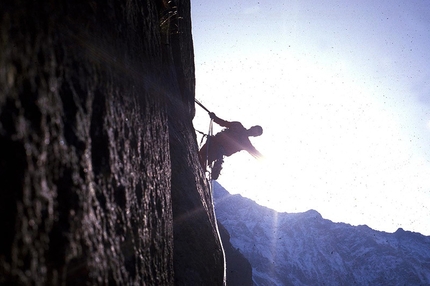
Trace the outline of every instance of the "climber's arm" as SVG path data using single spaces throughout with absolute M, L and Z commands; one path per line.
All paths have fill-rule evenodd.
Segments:
M 263 155 L 256 149 L 252 146 L 252 148 L 248 149 L 247 148 L 248 153 L 254 157 L 254 158 L 258 159 L 262 159 L 263 157 Z
M 239 123 L 240 124 L 239 122 L 230 122 L 222 119 L 216 116 L 215 113 L 211 112 L 210 114 L 209 112 L 210 118 L 214 120 L 214 122 L 223 127 L 231 128 L 233 126 Z
M 244 150 L 245 150 L 251 155 L 255 158 L 258 159 L 262 159 L 263 157 L 263 156 L 252 144 L 249 140 L 244 145 Z

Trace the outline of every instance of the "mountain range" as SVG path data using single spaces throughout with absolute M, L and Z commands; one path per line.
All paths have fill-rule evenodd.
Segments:
M 394 285 L 430 285 L 430 237 L 417 233 L 404 230 L 400 228 L 393 234 L 374 230 L 365 225 L 355 226 L 344 223 L 336 223 L 324 218 L 314 209 L 303 213 L 281 213 L 260 205 L 251 200 L 240 195 L 232 195 L 219 184 L 214 182 L 214 199 L 217 218 L 229 233 L 232 246 L 242 253 L 252 266 L 252 278 L 254 285 Z

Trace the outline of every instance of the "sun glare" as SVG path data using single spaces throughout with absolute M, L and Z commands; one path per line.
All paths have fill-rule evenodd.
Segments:
M 300 212 L 315 208 L 328 218 L 338 217 L 341 211 L 349 222 L 359 224 L 364 222 L 369 215 L 367 207 L 370 201 L 388 201 L 398 202 L 397 198 L 406 188 L 405 184 L 406 168 L 413 168 L 407 146 L 398 129 L 396 121 L 380 101 L 374 84 L 367 82 L 360 85 L 356 80 L 361 77 L 348 67 L 347 62 L 338 62 L 326 67 L 303 58 L 299 58 L 286 54 L 283 58 L 265 57 L 248 62 L 243 59 L 232 59 L 219 70 L 214 67 L 210 76 L 226 82 L 232 78 L 239 82 L 248 82 L 248 85 L 237 85 L 237 90 L 224 91 L 231 96 L 226 98 L 227 104 L 217 107 L 226 120 L 239 120 L 247 127 L 260 123 L 264 130 L 263 136 L 250 139 L 258 150 L 263 153 L 265 159 L 258 161 L 244 152 L 226 158 L 219 182 L 232 192 L 245 194 L 262 204 L 279 211 Z M 397 207 L 396 202 L 382 207 Z M 251 100 L 244 100 L 243 93 Z M 218 92 L 224 88 L 212 89 Z M 218 106 L 214 100 L 212 106 Z

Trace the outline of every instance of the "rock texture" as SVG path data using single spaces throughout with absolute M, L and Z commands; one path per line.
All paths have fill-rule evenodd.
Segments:
M 194 113 L 194 70 L 189 1 L 118 1 L 48 1 L 4 0 L 0 6 L 0 189 L 0 230 L 0 282 L 18 285 L 103 285 L 107 284 L 186 285 L 218 285 L 223 283 L 223 258 L 214 217 L 211 195 L 197 160 L 197 146 L 191 121 Z

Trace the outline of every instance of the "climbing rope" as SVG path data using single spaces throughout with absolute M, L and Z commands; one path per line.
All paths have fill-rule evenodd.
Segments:
M 206 152 L 205 165 L 208 164 L 209 160 L 209 150 L 211 141 L 210 139 L 212 135 L 213 137 L 213 119 L 211 119 L 210 122 L 209 127 L 206 144 L 207 144 Z M 210 179 L 212 182 L 212 164 L 207 166 L 209 167 L 210 171 L 211 169 L 209 176 L 210 174 Z
M 210 139 L 212 135 L 213 137 L 213 119 L 211 118 L 209 125 L 209 129 L 207 134 L 204 134 L 203 132 L 196 130 L 199 133 L 203 135 L 203 136 L 200 143 L 200 147 L 205 137 L 207 137 L 206 145 L 207 144 L 206 148 L 206 152 L 205 165 L 210 168 L 209 174 L 209 178 L 211 182 L 213 181 L 212 178 L 212 174 L 213 162 L 211 165 L 207 165 L 209 160 L 208 160 L 210 144 Z M 195 98 L 195 102 L 202 108 L 210 114 L 211 112 L 210 110 L 206 108 L 203 104 L 196 99 Z
M 207 137 L 209 141 L 209 136 L 212 136 L 213 130 L 213 123 L 212 125 L 213 120 L 211 119 L 210 125 L 209 128 L 209 132 L 206 134 L 203 132 L 196 129 L 194 130 L 197 132 L 202 135 L 202 139 L 201 139 L 199 147 L 201 147 L 205 137 Z M 195 98 L 195 102 L 206 111 L 210 114 L 211 112 L 200 102 L 196 99 Z
M 205 133 L 196 129 L 195 130 L 196 132 L 202 135 L 202 137 L 200 141 L 199 148 L 200 149 L 202 147 L 204 139 L 209 135 Z

